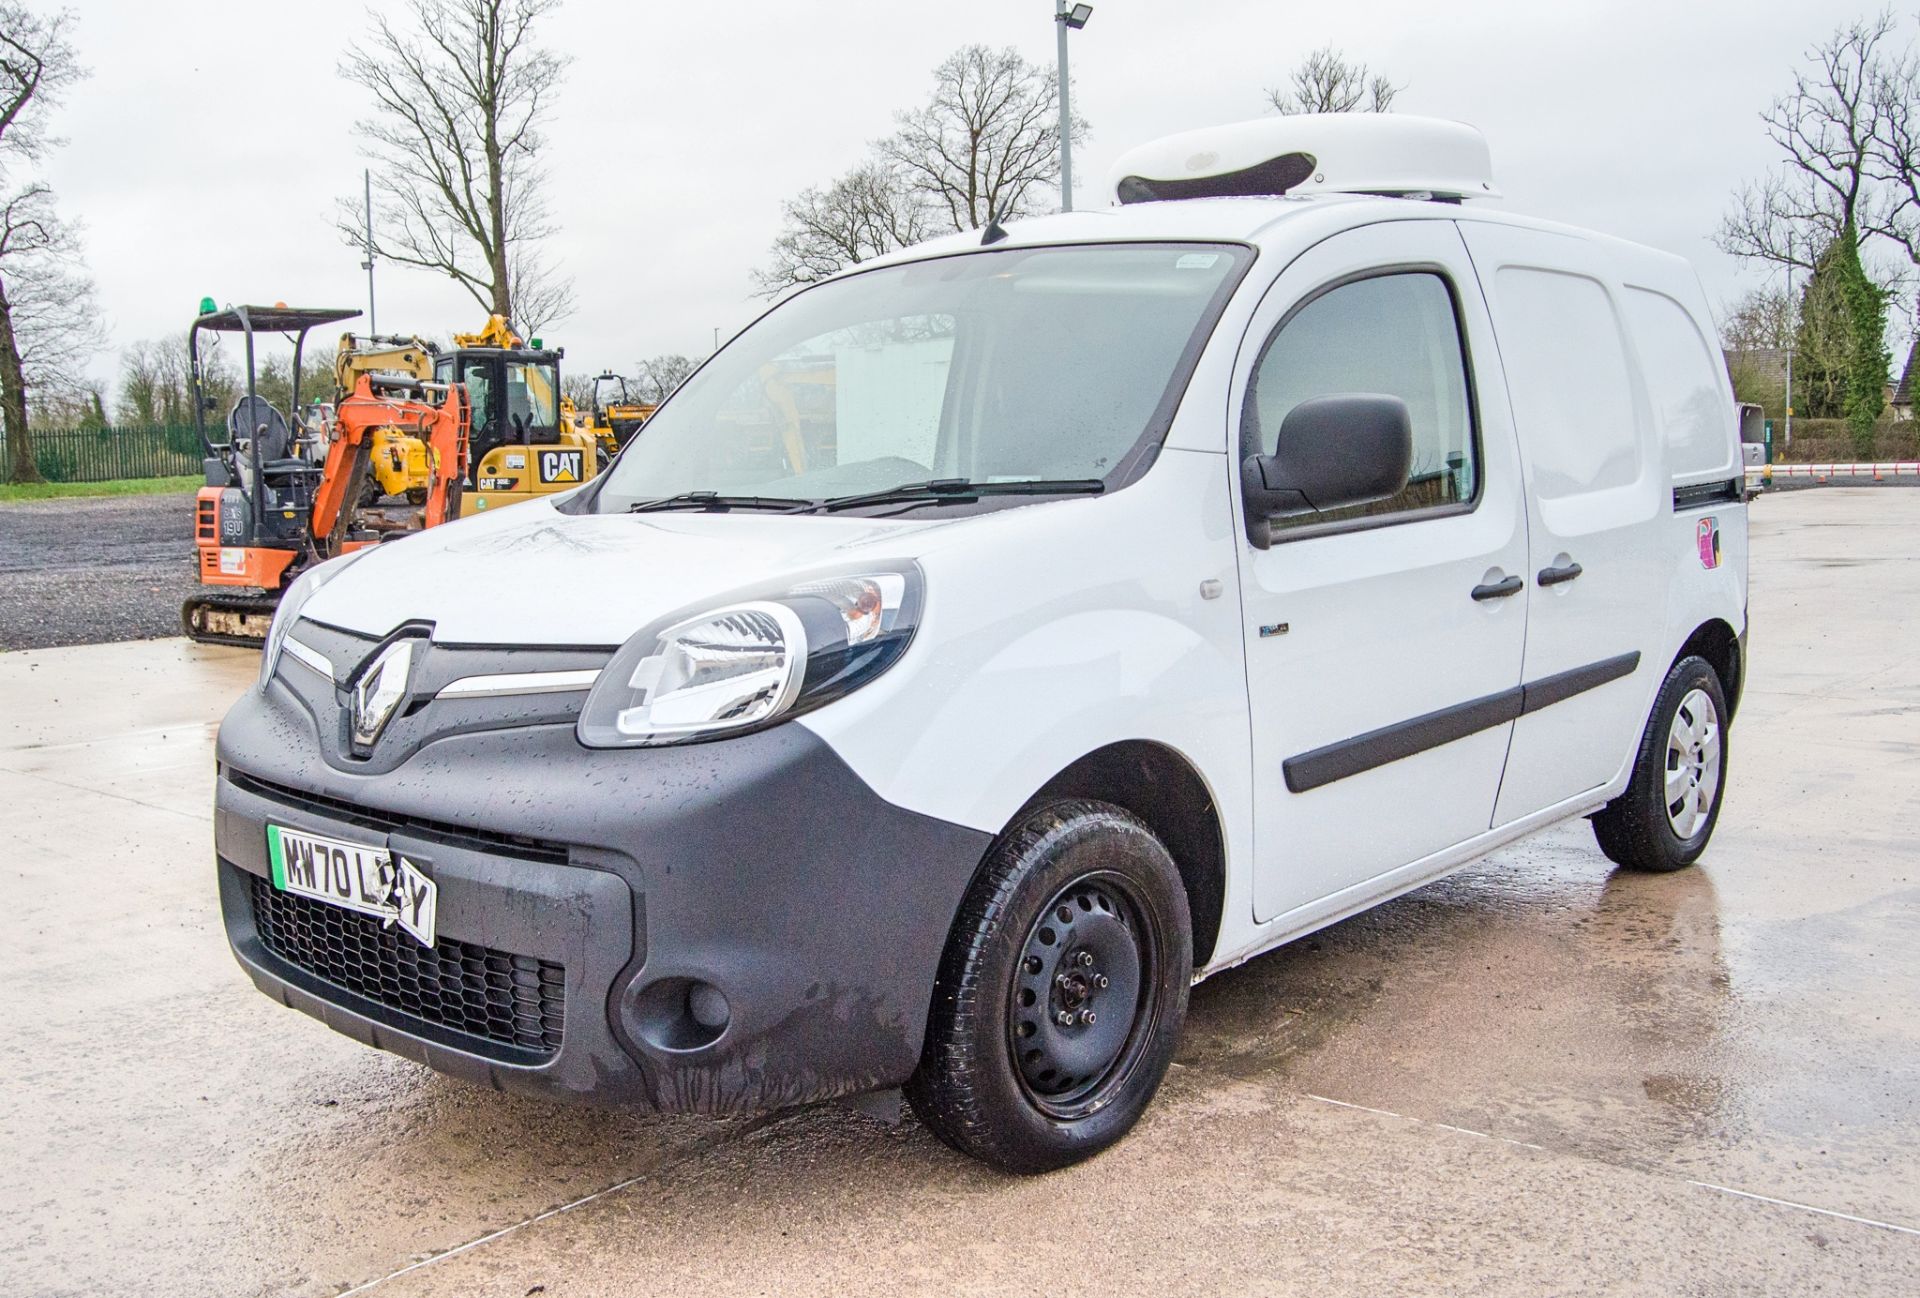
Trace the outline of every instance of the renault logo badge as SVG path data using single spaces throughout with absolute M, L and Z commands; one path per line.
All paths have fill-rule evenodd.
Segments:
M 375 743 L 401 701 L 406 696 L 415 640 L 402 638 L 386 646 L 363 673 L 353 688 L 351 698 L 351 727 L 354 746 L 368 749 Z

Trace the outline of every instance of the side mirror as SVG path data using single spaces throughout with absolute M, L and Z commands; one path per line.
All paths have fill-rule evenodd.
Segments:
M 1267 549 L 1271 542 L 1271 521 L 1276 518 L 1338 509 L 1390 498 L 1406 488 L 1412 460 L 1411 420 L 1407 404 L 1397 397 L 1377 394 L 1337 394 L 1301 401 L 1283 419 L 1274 455 L 1252 454 L 1242 464 L 1242 488 L 1248 537 L 1256 548 Z

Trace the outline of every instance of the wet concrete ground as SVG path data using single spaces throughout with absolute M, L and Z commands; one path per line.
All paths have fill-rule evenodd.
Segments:
M 1006 1180 L 949 1153 L 911 1120 L 891 1128 L 835 1107 L 729 1122 L 616 1115 L 497 1096 L 363 1048 L 257 994 L 226 953 L 211 888 L 209 794 L 213 723 L 256 670 L 253 654 L 160 641 L 0 655 L 0 905 L 15 1001 L 0 1088 L 0 1272 L 6 1293 L 525 1295 L 840 1293 L 1913 1294 L 1920 1286 L 1920 847 L 1920 493 L 1861 490 L 1777 495 L 1754 506 L 1752 680 L 1732 738 L 1730 788 L 1716 841 L 1699 869 L 1668 877 L 1614 875 L 1579 822 L 1507 849 L 1447 880 L 1201 985 L 1178 1064 L 1146 1120 L 1120 1148 L 1076 1170 L 1037 1180 Z

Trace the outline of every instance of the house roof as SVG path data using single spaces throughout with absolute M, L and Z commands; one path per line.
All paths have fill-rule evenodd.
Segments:
M 1909 350 L 1905 363 L 1891 399 L 1891 404 L 1909 406 L 1913 405 L 1913 386 L 1915 378 L 1916 363 L 1920 363 L 1920 338 L 1916 338 Z

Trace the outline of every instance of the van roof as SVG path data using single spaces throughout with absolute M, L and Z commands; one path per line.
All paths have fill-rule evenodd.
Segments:
M 1597 232 L 1504 211 L 1481 202 L 1466 204 L 1377 196 L 1327 194 L 1308 197 L 1196 198 L 1091 208 L 1005 222 L 1005 238 L 984 246 L 980 230 L 942 236 L 852 267 L 850 271 L 979 249 L 1083 243 L 1142 241 L 1239 242 L 1282 254 L 1301 249 L 1342 230 L 1383 221 L 1428 219 L 1505 224 L 1555 233 L 1603 245 L 1624 274 L 1630 265 L 1661 281 L 1678 273 L 1692 280 L 1691 266 L 1678 256 Z

